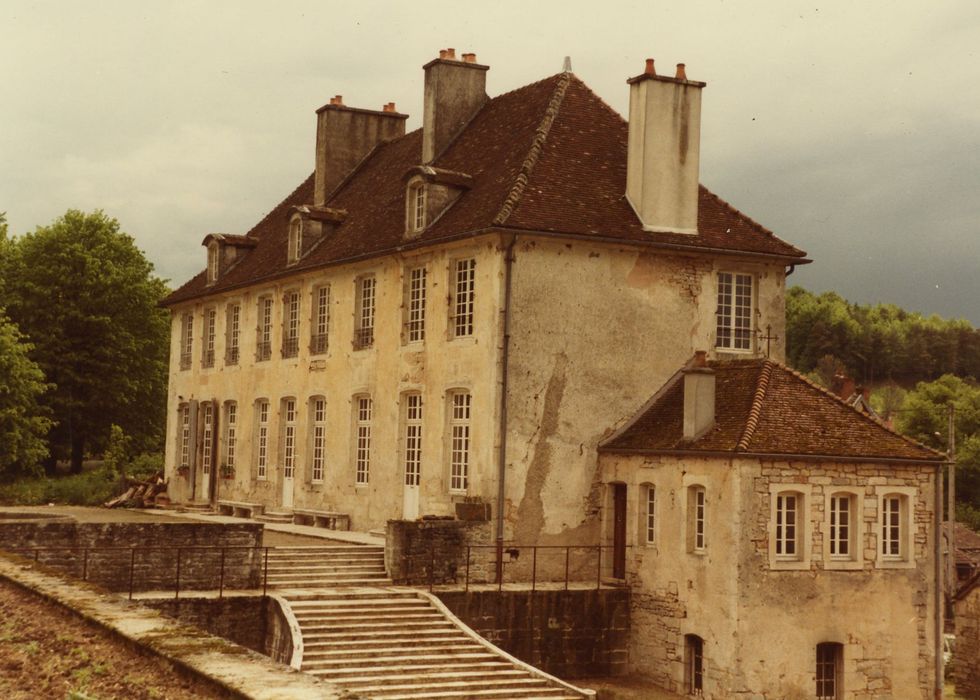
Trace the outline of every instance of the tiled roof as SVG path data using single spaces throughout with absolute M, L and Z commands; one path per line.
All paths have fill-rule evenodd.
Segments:
M 695 250 L 775 256 L 792 263 L 807 262 L 803 254 L 702 187 L 699 196 L 699 234 L 693 235 L 645 232 L 625 197 L 626 179 L 627 123 L 573 74 L 562 73 L 489 100 L 432 166 L 472 177 L 469 189 L 410 245 L 418 246 L 500 227 Z M 203 271 L 174 292 L 164 303 L 170 304 L 310 269 L 384 254 L 409 245 L 404 238 L 404 174 L 421 161 L 421 133 L 420 129 L 377 147 L 326 203 L 330 208 L 347 210 L 349 217 L 295 265 L 286 267 L 287 214 L 292 206 L 313 204 L 312 175 L 246 234 L 259 244 L 211 287 L 206 287 Z
M 770 360 L 754 359 L 707 363 L 716 374 L 715 425 L 695 441 L 683 440 L 683 372 L 678 372 L 634 419 L 600 446 L 600 451 L 635 452 L 692 452 L 825 457 L 867 461 L 884 460 L 943 461 L 943 455 L 897 433 L 791 369 Z

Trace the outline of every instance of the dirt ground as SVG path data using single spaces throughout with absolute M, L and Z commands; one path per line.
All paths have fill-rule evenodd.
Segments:
M 221 698 L 226 696 L 201 681 L 185 678 L 161 660 L 138 652 L 113 637 L 103 630 L 84 621 L 58 606 L 8 583 L 0 580 L 0 697 L 5 699 L 130 700 L 192 700 L 198 698 Z

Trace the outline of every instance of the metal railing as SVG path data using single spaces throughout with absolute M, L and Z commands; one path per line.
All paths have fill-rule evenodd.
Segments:
M 314 334 L 311 336 L 310 347 L 310 351 L 311 355 L 324 354 L 328 351 L 328 334 Z
M 218 590 L 218 599 L 223 598 L 229 574 L 234 583 L 244 578 L 250 583 L 257 576 L 256 585 L 247 585 L 242 590 L 261 590 L 263 596 L 267 595 L 268 583 L 269 550 L 275 548 L 267 546 L 226 545 L 151 546 L 100 546 L 86 547 L 68 546 L 12 547 L 5 549 L 11 553 L 26 556 L 35 564 L 68 571 L 70 576 L 75 570 L 80 556 L 81 581 L 90 581 L 115 592 L 125 592 L 132 601 L 135 590 L 162 592 L 174 591 L 174 601 L 180 598 L 183 568 L 192 563 L 188 558 L 202 552 L 214 555 L 209 563 L 214 564 L 213 559 L 217 559 L 218 568 L 216 581 L 212 574 L 203 580 L 211 586 L 201 587 L 202 577 L 188 577 L 184 571 L 184 590 Z M 174 555 L 173 575 L 169 579 L 161 573 L 152 577 L 154 587 L 150 588 L 137 578 L 137 564 L 146 564 L 147 553 L 158 554 L 162 552 Z M 229 571 L 229 552 L 254 552 L 257 556 L 245 557 L 246 561 L 234 561 Z M 92 572 L 105 574 L 106 570 L 112 570 L 108 579 L 113 585 L 107 586 L 99 581 L 106 578 Z M 72 558 L 68 565 L 61 559 L 54 559 L 53 554 L 67 554 Z M 98 553 L 118 555 L 99 562 Z M 120 574 L 125 578 L 126 586 L 119 586 Z
M 292 358 L 298 356 L 299 344 L 299 338 L 295 336 L 293 337 L 289 337 L 283 338 L 281 352 L 282 358 Z
M 373 345 L 374 339 L 374 331 L 373 327 L 355 328 L 353 339 L 353 346 L 355 350 L 369 348 Z

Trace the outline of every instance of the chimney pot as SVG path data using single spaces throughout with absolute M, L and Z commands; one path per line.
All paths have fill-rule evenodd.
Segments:
M 676 73 L 675 78 L 681 80 L 687 80 L 686 72 L 684 63 L 678 63 L 676 67 Z
M 473 53 L 466 53 L 462 54 L 463 60 L 468 63 L 476 63 L 476 55 Z
M 692 366 L 697 367 L 707 367 L 707 351 L 696 351 L 695 353 L 694 360 Z
M 646 58 L 645 74 L 650 75 L 656 75 L 654 63 L 655 63 L 653 58 Z
M 447 51 L 447 58 L 452 60 L 456 60 L 455 49 L 453 48 L 448 48 Z
M 446 59 L 447 57 L 447 50 L 443 49 L 439 51 L 439 58 L 442 59 Z

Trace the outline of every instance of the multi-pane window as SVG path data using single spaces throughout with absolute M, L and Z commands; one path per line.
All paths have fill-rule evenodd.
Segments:
M 471 393 L 464 391 L 458 391 L 450 394 L 449 432 L 450 442 L 450 491 L 466 491 L 468 487 L 468 479 L 470 452 Z
M 406 394 L 405 399 L 405 437 L 404 450 L 405 486 L 416 486 L 420 485 L 422 436 L 422 398 L 420 394 Z
M 303 221 L 297 217 L 292 220 L 290 224 L 288 238 L 288 263 L 296 263 L 300 258 L 302 253 L 303 237 Z
M 882 499 L 881 530 L 881 553 L 884 559 L 899 559 L 903 558 L 902 543 L 902 509 L 903 498 L 899 495 L 887 495 Z
M 849 494 L 835 494 L 830 497 L 829 526 L 829 553 L 832 558 L 843 559 L 851 559 L 853 554 L 851 544 L 853 521 L 855 517 L 853 505 L 853 496 Z
M 212 284 L 217 281 L 219 269 L 219 249 L 217 244 L 213 243 L 207 247 L 207 280 L 208 284 Z
M 312 327 L 310 347 L 310 354 L 325 354 L 328 349 L 328 338 L 330 291 L 329 284 L 314 288 L 313 295 L 313 304 Z
M 461 259 L 454 261 L 452 268 L 452 288 L 453 292 L 450 325 L 452 337 L 463 337 L 473 335 L 474 329 L 475 273 L 475 259 Z
M 202 458 L 202 469 L 205 479 L 210 475 L 212 469 L 213 453 L 213 438 L 214 416 L 214 408 L 212 402 L 207 402 L 203 404 L 203 435 Z
M 192 363 L 193 341 L 193 314 L 189 313 L 186 313 L 182 316 L 181 327 L 180 360 L 180 370 L 186 370 L 190 368 Z
M 238 364 L 240 351 L 240 340 L 241 306 L 237 303 L 227 305 L 226 314 L 226 350 L 225 361 L 227 365 L 234 365 Z
M 703 641 L 698 635 L 688 634 L 685 638 L 685 683 L 687 695 L 701 696 L 703 692 Z
M 296 447 L 296 399 L 288 398 L 282 401 L 282 419 L 283 423 L 282 438 L 282 463 L 284 479 L 292 479 L 294 474 Z
M 237 422 L 237 404 L 233 402 L 228 402 L 225 406 L 225 454 L 224 465 L 231 470 L 235 469 L 236 444 Z
M 372 275 L 358 278 L 356 293 L 355 326 L 353 343 L 354 349 L 362 349 L 372 347 L 374 339 L 375 296 L 376 288 L 376 278 Z
M 424 341 L 425 335 L 426 275 L 426 267 L 416 267 L 409 270 L 408 278 L 406 306 L 407 310 L 406 317 L 406 338 L 408 343 L 420 342 Z
M 817 700 L 837 700 L 843 695 L 840 681 L 843 662 L 843 645 L 838 643 L 819 643 L 816 648 L 816 694 Z
M 355 413 L 355 484 L 360 485 L 366 485 L 369 481 L 369 477 L 371 453 L 371 435 L 373 406 L 372 399 L 368 396 L 355 397 L 354 405 Z
M 178 417 L 180 429 L 180 438 L 179 442 L 180 448 L 179 467 L 189 467 L 190 463 L 190 453 L 191 435 L 190 412 L 188 404 L 182 404 L 179 409 Z
M 700 553 L 706 551 L 706 492 L 704 487 L 699 485 L 688 486 L 687 539 L 687 551 Z
M 210 308 L 205 311 L 204 318 L 204 339 L 202 355 L 202 367 L 209 368 L 214 366 L 215 358 L 216 313 L 216 309 Z
M 778 493 L 776 497 L 775 540 L 775 552 L 777 557 L 793 559 L 798 558 L 798 548 L 797 535 L 800 499 L 797 493 Z
M 654 544 L 655 538 L 656 488 L 652 485 L 645 486 L 644 520 L 643 518 L 644 535 L 646 544 Z
M 753 277 L 748 274 L 725 272 L 718 272 L 718 283 L 716 345 L 719 348 L 742 351 L 750 351 L 752 344 L 752 297 Z
M 418 232 L 423 230 L 426 225 L 426 190 L 424 184 L 419 184 L 411 189 L 411 221 L 412 231 Z
M 291 291 L 284 294 L 283 312 L 282 357 L 287 358 L 296 357 L 298 353 L 299 339 L 300 296 L 298 291 Z
M 311 400 L 310 408 L 311 420 L 311 434 L 310 443 L 311 453 L 311 469 L 310 478 L 313 483 L 323 482 L 324 474 L 326 439 L 326 402 L 324 398 L 316 397 Z
M 265 361 L 271 359 L 271 352 L 273 301 L 272 297 L 268 296 L 259 298 L 257 311 L 258 315 L 256 346 L 256 361 Z
M 256 479 L 267 479 L 269 440 L 269 402 L 266 400 L 259 400 L 256 406 Z

